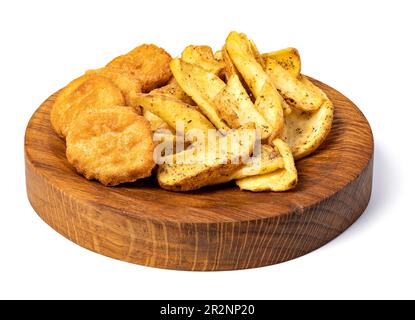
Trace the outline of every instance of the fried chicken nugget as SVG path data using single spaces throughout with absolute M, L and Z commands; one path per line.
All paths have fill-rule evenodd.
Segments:
M 142 91 L 140 82 L 136 80 L 133 76 L 129 74 L 124 72 L 120 72 L 113 70 L 109 68 L 99 68 L 101 69 L 89 70 L 85 74 L 96 74 L 109 79 L 120 89 L 124 96 L 127 105 L 130 106 L 137 107 L 136 102 L 137 97 Z
M 119 88 L 110 80 L 100 76 L 92 74 L 88 74 L 80 77 L 72 81 L 64 88 L 60 91 L 51 111 L 51 122 L 56 133 L 62 137 L 66 137 L 70 124 L 80 113 L 89 108 L 103 107 L 117 105 L 125 105 L 125 100 Z
M 146 93 L 156 88 L 164 85 L 169 81 L 172 76 L 169 65 L 172 58 L 165 50 L 152 44 L 145 44 L 136 48 L 124 55 L 117 57 L 107 64 L 106 68 L 127 73 L 131 75 L 140 82 L 143 93 Z
M 75 119 L 71 126 L 67 136 L 67 149 L 66 154 L 69 162 L 75 167 L 77 171 L 88 179 L 95 179 L 108 186 L 112 186 L 150 176 L 155 164 L 153 157 L 154 146 L 149 122 L 141 116 L 136 113 L 132 107 L 113 106 L 95 108 L 86 110 Z

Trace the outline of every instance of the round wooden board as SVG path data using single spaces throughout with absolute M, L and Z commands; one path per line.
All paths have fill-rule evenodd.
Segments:
M 306 254 L 322 246 L 343 232 L 360 216 L 367 206 L 371 194 L 373 159 L 373 138 L 369 124 L 361 112 L 348 98 L 321 82 L 312 80 L 328 94 L 335 107 L 335 115 L 332 130 L 324 144 L 311 156 L 298 162 L 299 184 L 293 191 L 281 193 L 253 193 L 239 190 L 233 183 L 205 188 L 194 192 L 180 193 L 170 192 L 159 188 L 154 177 L 118 187 L 106 187 L 94 181 L 89 181 L 78 175 L 65 159 L 65 143 L 53 131 L 50 124 L 49 113 L 56 96 L 52 96 L 42 104 L 32 117 L 27 127 L 25 139 L 26 176 L 28 197 L 34 209 L 44 221 L 61 234 L 79 245 L 103 255 L 130 262 L 153 267 L 187 270 L 231 270 L 258 267 L 283 262 Z

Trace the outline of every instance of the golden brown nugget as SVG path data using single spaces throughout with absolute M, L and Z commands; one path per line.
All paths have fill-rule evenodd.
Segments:
M 153 160 L 153 151 L 154 147 L 149 122 L 141 116 L 137 114 L 133 108 L 129 107 L 114 106 L 89 109 L 79 115 L 72 124 L 66 140 L 67 146 L 66 154 L 69 162 L 75 167 L 77 171 L 88 179 L 95 179 L 108 186 L 112 186 L 150 176 L 155 164 Z
M 142 91 L 146 93 L 154 89 L 164 85 L 169 81 L 172 76 L 169 65 L 172 58 L 165 50 L 152 44 L 145 44 L 136 48 L 124 55 L 117 57 L 107 64 L 106 68 L 130 74 L 141 83 Z
M 142 91 L 140 82 L 130 75 L 126 73 L 116 71 L 109 68 L 99 68 L 101 69 L 89 70 L 85 74 L 96 74 L 109 79 L 120 89 L 124 96 L 127 105 L 130 106 L 137 107 L 136 102 L 137 96 Z
M 119 88 L 111 81 L 103 77 L 93 74 L 89 74 L 80 77 L 72 81 L 64 88 L 60 91 L 51 111 L 51 122 L 56 133 L 62 137 L 66 137 L 70 124 L 80 113 L 89 108 L 103 107 L 117 105 L 125 105 L 125 100 Z

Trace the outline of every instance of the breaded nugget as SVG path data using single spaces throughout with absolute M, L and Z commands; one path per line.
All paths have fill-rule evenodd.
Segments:
M 51 110 L 51 122 L 56 133 L 62 137 L 66 137 L 71 122 L 84 110 L 90 108 L 102 107 L 125 104 L 125 100 L 120 90 L 112 81 L 100 76 L 92 74 L 88 74 L 80 77 L 74 80 L 61 90 Z
M 85 74 L 97 74 L 110 80 L 120 89 L 124 96 L 127 105 L 130 106 L 137 107 L 135 102 L 138 94 L 142 92 L 140 82 L 133 77 L 133 76 L 129 74 L 124 72 L 120 72 L 109 68 L 102 68 L 94 70 L 88 70 Z
M 93 108 L 86 110 L 75 119 L 71 126 L 66 140 L 67 146 L 66 154 L 69 162 L 75 167 L 77 171 L 88 179 L 95 179 L 108 186 L 112 186 L 150 176 L 155 163 L 153 159 L 153 151 L 154 147 L 149 122 L 141 116 L 136 113 L 134 109 L 130 107 L 113 106 L 109 107 Z
M 169 65 L 172 58 L 165 50 L 152 44 L 145 44 L 136 48 L 124 55 L 117 57 L 107 64 L 106 68 L 120 72 L 128 73 L 141 83 L 142 92 L 146 93 L 156 88 L 164 85 L 169 81 L 172 76 Z

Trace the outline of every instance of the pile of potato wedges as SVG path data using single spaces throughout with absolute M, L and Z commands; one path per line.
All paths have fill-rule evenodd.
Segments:
M 241 189 L 252 191 L 286 191 L 294 188 L 298 180 L 295 161 L 311 154 L 323 143 L 330 130 L 333 117 L 333 105 L 324 92 L 301 74 L 301 61 L 298 51 L 293 47 L 261 55 L 254 42 L 242 33 L 230 32 L 222 49 L 214 53 L 210 47 L 191 45 L 186 47 L 179 58 L 171 59 L 170 68 L 173 76 L 167 85 L 149 92 L 138 94 L 134 103 L 142 108 L 144 117 L 149 121 L 154 135 L 158 157 L 157 179 L 162 188 L 175 191 L 195 190 L 208 185 L 220 184 L 234 180 Z M 221 144 L 226 146 L 222 156 L 218 156 L 217 148 L 210 148 Z M 195 139 L 191 133 L 196 129 L 203 133 L 203 138 Z M 183 148 L 176 148 L 180 139 Z M 207 143 L 207 137 L 213 139 L 213 143 Z M 197 161 L 183 161 L 195 157 Z M 217 135 L 209 135 L 212 130 Z

